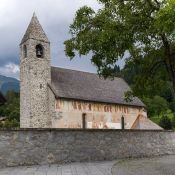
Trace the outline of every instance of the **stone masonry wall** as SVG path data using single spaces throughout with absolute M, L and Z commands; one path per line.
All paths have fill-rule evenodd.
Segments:
M 61 163 L 87 161 L 113 160 L 115 159 L 132 157 L 155 156 L 170 154 L 175 154 L 175 132 L 151 131 L 135 131 L 107 130 L 80 130 L 46 129 L 20 129 L 18 130 L 0 130 L 0 167 L 22 165 L 47 164 L 56 163 L 60 164 Z

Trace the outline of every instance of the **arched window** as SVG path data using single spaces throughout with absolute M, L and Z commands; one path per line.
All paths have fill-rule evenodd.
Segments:
M 27 56 L 27 48 L 25 44 L 23 47 L 24 58 L 28 57 Z
M 37 44 L 39 45 L 36 45 L 36 56 L 39 58 L 43 58 L 44 56 L 44 50 L 42 45 L 41 44 Z

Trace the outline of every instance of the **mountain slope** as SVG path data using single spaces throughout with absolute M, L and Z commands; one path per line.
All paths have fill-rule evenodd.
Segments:
M 0 91 L 5 95 L 8 91 L 12 91 L 19 92 L 19 88 L 20 90 L 19 85 L 19 80 L 16 79 L 11 77 L 7 77 L 2 75 L 0 75 Z

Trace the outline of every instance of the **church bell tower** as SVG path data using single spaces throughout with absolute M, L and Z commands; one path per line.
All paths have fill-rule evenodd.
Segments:
M 34 14 L 23 38 L 20 45 L 20 128 L 47 128 L 51 127 L 51 119 L 49 115 L 48 90 L 48 85 L 51 81 L 50 53 L 50 43 L 37 18 L 35 14 Z

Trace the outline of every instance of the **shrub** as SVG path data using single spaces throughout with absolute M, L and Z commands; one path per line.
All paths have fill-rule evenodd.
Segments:
M 175 113 L 173 113 L 172 122 L 172 126 L 175 130 Z
M 159 96 L 155 96 L 152 98 L 144 98 L 143 100 L 147 107 L 148 112 L 148 116 L 152 116 L 156 115 L 160 116 L 160 114 L 166 113 L 166 112 L 168 109 L 168 102 L 163 98 Z
M 159 125 L 166 130 L 170 130 L 174 127 L 172 127 L 172 122 L 170 118 L 166 115 L 163 115 L 160 120 Z
M 16 119 L 12 120 L 8 120 L 8 119 L 4 122 L 0 122 L 0 128 L 18 128 L 20 126 L 18 121 Z

